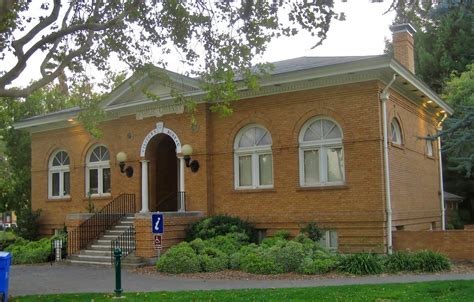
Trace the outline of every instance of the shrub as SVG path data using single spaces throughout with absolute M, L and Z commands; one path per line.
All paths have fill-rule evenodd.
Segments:
M 451 266 L 450 260 L 446 256 L 436 252 L 427 250 L 425 251 L 421 251 L 413 253 L 414 261 L 416 264 L 416 269 L 423 272 L 437 272 L 447 270 L 449 270 Z
M 197 238 L 205 239 L 209 239 L 221 235 L 225 235 L 231 233 L 242 233 L 246 235 L 251 242 L 256 242 L 257 238 L 257 233 L 254 227 L 249 223 L 244 221 L 237 217 L 233 217 L 224 215 L 216 216 L 205 218 L 191 225 L 186 231 L 186 240 L 191 241 Z
M 308 237 L 309 238 L 315 242 L 319 242 L 319 240 L 323 237 L 324 233 L 317 225 L 315 222 L 311 222 L 301 229 L 301 233 L 306 234 Z
M 267 253 L 250 253 L 243 256 L 241 260 L 241 269 L 245 272 L 256 274 L 275 274 L 282 273 L 283 271 L 282 267 L 277 264 L 276 259 Z
M 12 245 L 9 246 L 4 250 L 12 253 L 12 264 L 26 264 L 46 262 L 51 254 L 51 246 L 50 239 L 44 238 L 38 241 L 34 241 L 18 240 Z
M 316 259 L 314 260 L 308 257 L 307 257 L 305 258 L 304 258 L 298 270 L 299 273 L 308 274 L 322 274 L 327 273 L 334 269 L 337 263 L 336 259 L 333 257 L 324 258 Z
M 202 239 L 198 238 L 197 238 L 190 242 L 189 241 L 189 245 L 196 253 L 200 253 L 207 245 L 207 241 L 203 241 Z
M 277 264 L 281 266 L 285 272 L 292 272 L 297 270 L 300 266 L 305 255 L 305 252 L 301 243 L 294 241 L 287 241 L 283 247 L 279 248 L 276 254 L 276 258 Z
M 170 273 L 191 273 L 200 271 L 200 263 L 197 254 L 189 244 L 184 242 L 176 246 L 171 248 L 163 255 L 159 259 L 156 263 L 156 267 L 158 271 Z
M 234 253 L 230 255 L 229 260 L 229 267 L 232 269 L 240 269 L 241 267 L 241 261 L 243 257 L 251 253 L 255 253 L 258 248 L 257 244 L 251 244 L 246 246 L 242 246 L 239 251 Z
M 17 219 L 17 227 L 14 231 L 16 235 L 28 240 L 37 240 L 39 237 L 39 221 L 41 210 L 34 211 L 29 208 L 27 208 L 19 211 Z
M 213 247 L 218 249 L 223 252 L 228 256 L 229 256 L 238 251 L 239 251 L 243 244 L 247 242 L 248 238 L 245 234 L 239 233 L 230 233 L 222 237 L 222 235 L 206 240 L 206 244 Z
M 382 272 L 383 270 L 382 262 L 379 256 L 375 254 L 365 253 L 358 253 L 350 255 L 341 257 L 339 261 L 338 268 L 341 272 L 357 275 L 378 274 Z
M 228 258 L 226 254 L 220 250 L 216 248 L 212 247 L 204 248 L 198 256 L 202 271 L 208 272 L 212 272 L 224 270 L 228 268 Z
M 418 269 L 418 265 L 416 260 L 411 253 L 404 252 L 396 252 L 386 257 L 384 262 L 385 270 L 389 272 L 394 272 L 413 271 Z
M 3 250 L 9 246 L 15 243 L 15 241 L 20 237 L 17 237 L 14 233 L 10 232 L 0 231 L 0 250 Z

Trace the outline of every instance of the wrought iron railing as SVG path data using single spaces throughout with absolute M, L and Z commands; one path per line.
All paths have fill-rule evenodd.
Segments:
M 181 211 L 185 211 L 186 207 L 186 192 L 179 191 L 178 194 L 178 209 Z
M 133 225 L 132 225 L 123 233 L 114 240 L 111 241 L 111 262 L 113 266 L 115 260 L 114 253 L 114 252 L 116 248 L 120 248 L 122 253 L 122 258 L 133 252 L 136 248 L 135 235 L 135 229 Z
M 105 206 L 102 209 L 87 220 L 83 222 L 76 228 L 68 233 L 68 255 L 72 255 L 85 248 L 92 242 L 97 239 L 107 230 L 113 226 L 122 218 L 128 214 L 135 213 L 135 208 L 136 206 L 134 194 L 121 194 Z

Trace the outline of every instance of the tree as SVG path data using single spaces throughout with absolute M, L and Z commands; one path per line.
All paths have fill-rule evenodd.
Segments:
M 316 1 L 256 1 L 248 0 L 238 4 L 233 1 L 135 0 L 109 1 L 75 0 L 67 3 L 56 0 L 38 2 L 42 11 L 42 15 L 32 15 L 33 1 L 5 1 L 8 13 L 0 17 L 0 60 L 14 56 L 17 62 L 14 66 L 0 74 L 0 96 L 24 97 L 66 72 L 70 80 L 83 73 L 85 65 L 92 65 L 100 71 L 110 70 L 109 56 L 114 54 L 134 71 L 148 64 L 165 67 L 166 63 L 160 53 L 166 54 L 176 49 L 184 63 L 193 66 L 193 74 L 202 78 L 210 92 L 208 96 L 225 110 L 232 99 L 234 86 L 232 82 L 236 73 L 244 75 L 247 83 L 252 86 L 255 82 L 254 72 L 260 70 L 251 70 L 253 58 L 263 53 L 272 38 L 280 36 L 293 36 L 303 29 L 315 36 L 315 47 L 324 40 L 332 20 L 341 18 L 333 9 L 334 0 Z M 40 68 L 41 78 L 25 87 L 13 87 L 12 82 L 25 72 L 27 64 L 36 53 L 41 53 L 45 56 Z

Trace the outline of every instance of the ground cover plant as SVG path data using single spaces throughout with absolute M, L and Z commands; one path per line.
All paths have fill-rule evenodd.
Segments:
M 122 301 L 135 301 L 139 302 L 158 301 L 332 301 L 364 301 L 421 301 L 450 301 L 469 302 L 474 301 L 474 280 L 464 280 L 460 281 L 444 281 L 398 284 L 357 285 L 347 286 L 335 286 L 303 288 L 259 289 L 231 290 L 188 291 L 170 292 L 163 291 L 159 292 L 131 293 L 125 292 Z M 96 302 L 113 301 L 113 294 L 87 294 L 62 294 L 15 297 L 10 301 L 19 302 L 41 302 L 92 301 Z
M 64 235 L 57 235 L 50 238 L 43 238 L 39 240 L 35 241 L 30 241 L 18 236 L 14 235 L 14 237 L 10 235 L 6 235 L 0 234 L 0 239 L 1 241 L 4 235 L 7 240 L 13 238 L 15 240 L 10 240 L 9 244 L 3 250 L 12 254 L 12 264 L 27 264 L 47 262 L 50 260 L 51 252 L 51 240 L 56 239 L 63 239 Z
M 305 233 L 300 234 L 290 241 L 288 231 L 279 231 L 271 237 L 265 238 L 259 245 L 249 241 L 249 234 L 253 234 L 253 228 L 238 218 L 218 215 L 215 221 L 211 217 L 200 221 L 190 228 L 188 237 L 194 239 L 171 248 L 157 261 L 156 267 L 159 272 L 174 273 L 216 272 L 231 269 L 256 274 L 277 274 L 294 272 L 309 275 L 333 272 L 361 275 L 402 272 L 438 272 L 450 269 L 450 260 L 445 256 L 432 251 L 402 252 L 397 252 L 392 255 L 381 255 L 370 253 L 357 253 L 349 255 L 340 255 L 329 251 L 318 243 L 323 232 L 313 223 L 302 229 Z M 225 222 L 223 226 L 216 225 L 218 221 Z M 317 240 L 312 240 L 308 235 Z

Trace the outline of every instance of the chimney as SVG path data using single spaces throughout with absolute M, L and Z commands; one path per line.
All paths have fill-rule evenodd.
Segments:
M 413 35 L 416 31 L 408 22 L 403 24 L 398 24 L 390 26 L 393 36 L 392 41 L 394 53 L 394 58 L 405 67 L 414 74 L 415 73 L 414 50 L 414 40 Z

